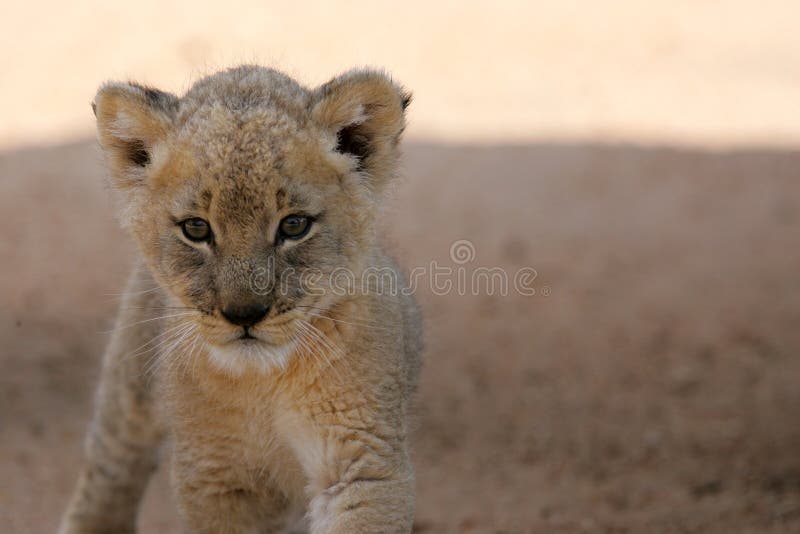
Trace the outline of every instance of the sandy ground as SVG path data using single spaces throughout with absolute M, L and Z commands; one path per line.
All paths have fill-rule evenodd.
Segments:
M 418 479 L 418 532 L 784 532 L 800 530 L 800 380 L 799 229 L 800 225 L 800 153 L 773 151 L 704 152 L 690 149 L 591 145 L 463 146 L 411 143 L 407 149 L 406 176 L 387 215 L 388 241 L 407 268 L 435 261 L 452 267 L 450 245 L 463 238 L 474 245 L 475 258 L 461 267 L 498 266 L 512 273 L 526 265 L 537 269 L 536 295 L 436 295 L 423 285 L 418 293 L 426 314 L 428 351 L 416 412 L 413 446 Z M 81 463 L 81 446 L 101 354 L 133 248 L 113 220 L 94 143 L 88 142 L 0 153 L 0 295 L 0 532 L 52 532 Z M 142 514 L 142 532 L 174 532 L 178 529 L 164 474 L 153 481 Z

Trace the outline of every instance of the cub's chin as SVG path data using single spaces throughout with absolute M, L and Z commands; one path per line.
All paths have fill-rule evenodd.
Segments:
M 265 373 L 278 369 L 285 369 L 296 347 L 296 343 L 291 340 L 281 344 L 272 344 L 259 339 L 251 338 L 240 338 L 226 343 L 222 345 L 208 344 L 208 350 L 211 363 L 220 370 L 231 375 L 240 375 L 250 368 Z

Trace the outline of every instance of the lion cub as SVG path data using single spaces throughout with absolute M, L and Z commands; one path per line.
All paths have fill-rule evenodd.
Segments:
M 101 87 L 94 102 L 99 139 L 119 203 L 119 217 L 139 246 L 142 261 L 130 281 L 104 362 L 93 424 L 87 438 L 87 462 L 61 527 L 61 533 L 134 532 L 138 503 L 157 462 L 159 443 L 168 436 L 172 444 L 172 481 L 181 513 L 190 532 L 229 533 L 272 532 L 301 527 L 317 533 L 409 532 L 414 515 L 414 481 L 408 453 L 406 414 L 418 375 L 421 331 L 417 308 L 401 284 L 380 284 L 389 273 L 397 283 L 402 278 L 375 238 L 381 200 L 396 171 L 408 95 L 384 74 L 368 70 L 352 71 L 310 91 L 277 70 L 245 65 L 201 79 L 182 97 L 134 84 L 112 82 Z

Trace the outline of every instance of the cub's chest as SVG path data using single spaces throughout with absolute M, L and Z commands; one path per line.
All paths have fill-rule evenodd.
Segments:
M 171 428 L 176 448 L 196 459 L 196 464 L 208 465 L 210 471 L 223 470 L 229 483 L 247 487 L 263 487 L 277 485 L 285 493 L 300 498 L 307 483 L 303 468 L 291 446 L 285 423 L 290 416 L 291 409 L 280 395 L 280 389 L 261 376 L 258 380 L 248 380 L 246 376 L 235 380 L 223 377 L 206 376 L 202 378 L 174 384 L 166 410 L 166 422 Z
M 181 436 L 204 435 L 217 438 L 242 453 L 252 449 L 265 449 L 280 445 L 275 426 L 281 411 L 286 409 L 275 383 L 264 377 L 230 377 L 217 373 L 205 372 L 189 377 L 174 377 L 165 385 L 166 395 L 166 422 Z

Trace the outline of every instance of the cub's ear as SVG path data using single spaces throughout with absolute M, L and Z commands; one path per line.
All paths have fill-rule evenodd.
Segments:
M 92 105 L 97 120 L 98 140 L 106 155 L 112 176 L 116 185 L 122 187 L 132 187 L 142 182 L 145 176 L 145 170 L 152 160 L 154 148 L 165 139 L 171 127 L 178 108 L 178 99 L 175 95 L 132 83 L 120 83 L 110 82 L 99 88 Z
M 335 150 L 352 158 L 355 168 L 368 176 L 373 188 L 380 189 L 394 174 L 399 153 L 398 144 L 405 125 L 404 113 L 411 99 L 411 95 L 381 72 L 370 70 L 353 70 L 333 79 L 315 90 L 313 95 L 312 116 L 316 122 L 336 136 Z

